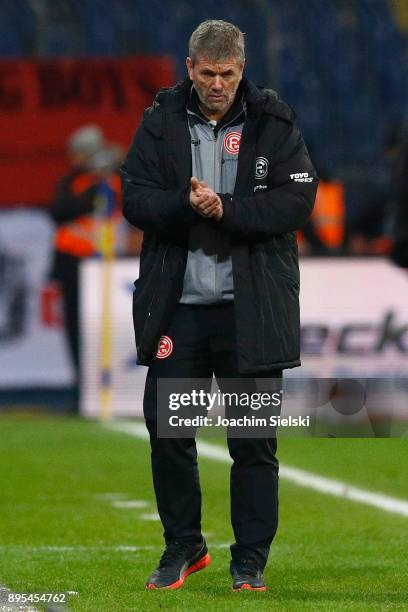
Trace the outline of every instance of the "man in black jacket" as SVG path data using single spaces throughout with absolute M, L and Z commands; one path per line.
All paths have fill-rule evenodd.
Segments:
M 157 435 L 157 381 L 167 378 L 234 379 L 281 378 L 282 369 L 299 366 L 299 271 L 295 231 L 306 222 L 312 210 L 318 181 L 298 128 L 294 124 L 294 113 L 273 91 L 260 89 L 244 78 L 244 36 L 234 25 L 221 21 L 205 21 L 191 35 L 187 60 L 188 78 L 177 86 L 159 92 L 152 107 L 147 109 L 122 168 L 125 218 L 145 232 L 138 279 L 135 284 L 133 313 L 138 362 L 149 366 L 145 390 L 144 413 L 151 440 L 153 478 L 159 513 L 163 524 L 166 548 L 159 565 L 147 580 L 147 588 L 179 588 L 187 575 L 204 567 L 211 561 L 201 531 L 201 495 L 194 438 L 165 438 Z M 231 518 L 236 542 L 231 546 L 233 589 L 265 590 L 263 572 L 278 521 L 278 462 L 276 458 L 276 437 L 228 437 L 228 444 L 233 463 L 231 471 Z

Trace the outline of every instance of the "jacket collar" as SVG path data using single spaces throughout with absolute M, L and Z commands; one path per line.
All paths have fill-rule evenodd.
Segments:
M 216 127 L 213 128 L 214 134 L 218 133 L 221 128 L 238 119 L 238 118 L 246 116 L 246 104 L 241 84 L 237 90 L 237 94 L 231 107 L 216 124 Z M 192 86 L 187 104 L 187 111 L 197 116 L 204 122 L 208 124 L 209 120 L 202 112 L 199 105 L 199 101 L 197 93 L 194 87 Z

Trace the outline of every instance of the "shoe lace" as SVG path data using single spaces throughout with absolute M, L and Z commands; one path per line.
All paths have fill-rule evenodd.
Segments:
M 187 542 L 182 540 L 173 540 L 167 544 L 165 549 L 162 555 L 160 560 L 159 567 L 161 569 L 168 567 L 184 557 L 186 552 L 191 546 L 191 542 Z

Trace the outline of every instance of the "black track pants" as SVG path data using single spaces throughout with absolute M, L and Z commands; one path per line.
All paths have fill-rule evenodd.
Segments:
M 167 357 L 155 360 L 149 369 L 146 382 L 144 401 L 144 413 L 150 437 L 153 480 L 158 509 L 164 529 L 164 534 L 166 541 L 176 538 L 201 539 L 201 495 L 195 438 L 157 438 L 157 378 L 195 378 L 208 379 L 208 391 L 213 373 L 218 380 L 224 378 L 244 378 L 237 370 L 234 312 L 232 304 L 205 306 L 192 306 L 180 304 L 166 332 L 172 343 L 172 349 Z M 232 459 L 230 492 L 231 500 L 231 520 L 236 543 L 231 546 L 232 558 L 253 558 L 263 567 L 266 563 L 271 542 L 276 532 L 278 520 L 278 461 L 276 457 L 276 438 L 230 438 L 227 442 Z M 257 374 L 257 378 L 280 378 L 283 372 L 274 370 L 263 374 Z

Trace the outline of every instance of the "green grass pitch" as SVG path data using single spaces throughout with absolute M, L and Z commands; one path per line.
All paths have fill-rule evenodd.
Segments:
M 233 542 L 229 519 L 229 466 L 209 459 L 200 459 L 200 470 L 203 493 L 203 524 L 213 561 L 211 567 L 188 578 L 181 590 L 158 592 L 144 590 L 145 579 L 158 562 L 162 547 L 161 523 L 148 519 L 156 510 L 151 482 L 148 442 L 72 417 L 9 415 L 0 416 L 0 583 L 18 593 L 76 591 L 70 598 L 68 610 L 85 612 L 148 610 L 340 610 L 408 610 L 408 518 L 297 486 L 281 479 L 280 490 L 280 525 L 266 571 L 267 593 L 231 593 L 228 543 Z M 403 439 L 385 440 L 283 439 L 278 442 L 280 462 L 408 500 L 408 441 Z M 115 507 L 115 501 L 144 500 L 147 507 Z

